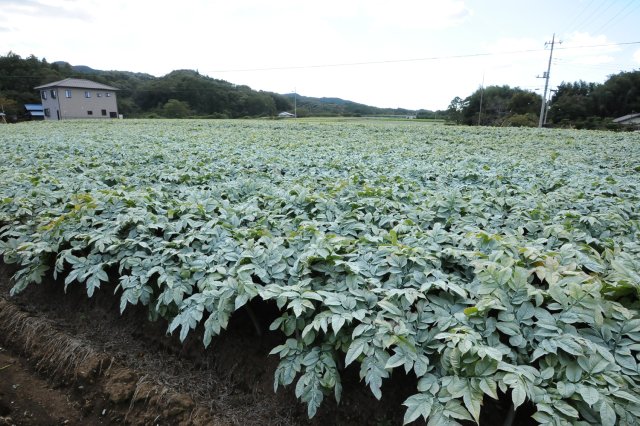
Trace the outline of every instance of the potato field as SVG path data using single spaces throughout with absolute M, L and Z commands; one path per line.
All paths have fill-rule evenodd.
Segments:
M 116 295 L 122 313 L 138 305 L 182 340 L 194 334 L 210 351 L 234 316 L 248 311 L 256 329 L 279 334 L 279 341 L 263 359 L 277 359 L 272 388 L 279 393 L 291 388 L 311 419 L 321 413 L 330 399 L 341 401 L 344 370 L 357 367 L 362 389 L 380 400 L 392 375 L 404 375 L 411 388 L 403 403 L 404 423 L 423 422 L 433 425 L 480 424 L 483 412 L 501 400 L 506 421 L 527 406 L 533 422 L 544 424 L 637 425 L 640 411 L 640 134 L 546 129 L 482 128 L 433 125 L 416 121 L 118 120 L 26 123 L 0 127 L 0 259 L 14 270 L 11 293 L 15 295 L 56 278 L 61 291 L 81 286 L 88 300 L 100 292 Z M 267 321 L 257 312 L 263 304 L 279 313 Z

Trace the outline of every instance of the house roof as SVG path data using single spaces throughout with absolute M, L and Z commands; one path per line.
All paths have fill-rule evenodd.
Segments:
M 112 90 L 120 90 L 114 87 L 95 82 L 90 80 L 72 78 L 68 78 L 58 81 L 35 87 L 34 89 L 43 89 L 56 87 L 75 88 L 91 89 Z
M 30 112 L 43 111 L 43 107 L 42 104 L 25 104 L 24 106 L 26 110 Z
M 614 123 L 622 123 L 628 120 L 629 120 L 640 117 L 640 113 L 632 113 L 634 114 L 630 114 L 620 117 L 619 117 L 613 120 Z

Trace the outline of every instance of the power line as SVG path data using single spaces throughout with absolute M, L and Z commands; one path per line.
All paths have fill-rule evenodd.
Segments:
M 560 33 L 561 34 L 565 34 L 569 33 L 569 29 L 571 29 L 575 23 L 577 23 L 579 18 L 582 17 L 582 14 L 589 9 L 595 0 L 591 0 L 586 6 L 579 10 L 581 11 L 574 15 L 573 14 L 573 18 L 569 24 L 567 25 L 565 30 Z
M 570 22 L 567 26 L 566 28 L 572 28 L 572 27 L 582 15 L 585 11 L 589 9 L 589 7 L 593 4 L 595 0 L 590 0 L 590 2 L 577 13 Z M 562 34 L 566 34 L 570 31 L 566 30 L 562 32 Z
M 605 29 L 623 12 L 637 0 L 630 0 L 628 3 L 611 18 L 596 30 L 594 33 L 597 33 L 604 30 Z M 630 13 L 638 7 L 640 5 L 636 5 L 636 8 L 632 9 Z
M 450 55 L 416 58 L 388 60 L 368 61 L 327 64 L 312 64 L 312 65 L 264 67 L 233 69 L 207 70 L 208 73 L 254 72 L 255 71 L 268 71 L 287 70 L 304 69 L 325 68 L 355 66 L 375 65 L 382 64 L 402 63 L 456 59 L 483 57 L 529 53 L 545 52 L 545 48 L 541 49 L 528 49 L 498 52 L 487 52 L 471 54 Z M 555 50 L 567 50 L 604 47 L 624 46 L 640 44 L 640 40 L 639 41 L 626 42 L 599 44 L 575 46 L 556 47 Z M 35 79 L 40 77 L 31 75 L 0 75 L 0 78 L 26 78 Z
M 589 22 L 594 18 L 592 17 L 597 16 L 597 15 L 601 8 L 607 4 L 607 0 L 603 0 L 584 20 L 577 25 L 573 25 L 572 31 L 577 31 L 582 28 Z M 612 3 L 609 3 L 609 4 L 605 10 L 605 11 L 610 7 Z
M 209 70 L 206 72 L 213 73 L 249 72 L 262 71 L 274 71 L 285 70 L 306 69 L 339 67 L 356 66 L 385 64 L 415 62 L 470 58 L 494 56 L 541 52 L 545 51 L 545 49 L 525 49 L 521 50 L 498 52 L 487 52 L 470 54 L 452 55 L 437 56 L 418 58 L 387 60 L 352 62 L 325 64 L 299 65 L 295 65 L 267 67 Z M 619 46 L 640 44 L 640 40 L 631 42 L 625 42 L 563 47 L 557 47 L 558 50 L 564 50 L 590 48 Z

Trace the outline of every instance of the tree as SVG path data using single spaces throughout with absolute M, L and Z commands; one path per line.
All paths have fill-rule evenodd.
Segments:
M 276 111 L 275 101 L 272 97 L 265 93 L 252 93 L 247 96 L 245 101 L 244 108 L 245 115 L 250 116 L 262 116 L 266 115 L 271 116 L 275 115 Z
M 511 97 L 508 103 L 508 109 L 511 113 L 523 115 L 532 113 L 535 114 L 539 112 L 541 108 L 541 104 L 542 100 L 540 96 L 535 93 L 526 91 L 516 91 Z
M 464 109 L 468 106 L 466 101 L 457 96 L 450 102 L 448 109 L 446 111 L 448 120 L 457 123 L 455 124 L 459 124 L 462 122 L 463 114 Z
M 634 71 L 632 72 L 622 72 L 612 76 L 604 83 L 594 88 L 593 93 L 594 99 L 596 106 L 596 116 L 614 118 L 634 112 L 640 112 L 640 71 Z
M 478 89 L 464 101 L 465 105 L 462 111 L 462 122 L 466 124 L 477 124 L 479 120 L 481 125 L 491 125 L 502 126 L 511 123 L 509 119 L 515 115 L 537 114 L 540 108 L 541 102 L 541 97 L 534 93 L 518 88 L 512 88 L 506 84 L 502 86 L 488 86 L 482 89 Z M 482 99 L 482 111 L 479 110 Z M 522 118 L 517 123 L 523 123 Z
M 162 108 L 162 116 L 169 118 L 185 118 L 191 115 L 191 109 L 188 103 L 174 99 L 169 99 Z
M 549 118 L 555 125 L 569 125 L 581 128 L 609 128 L 611 119 L 628 114 L 640 111 L 640 70 L 630 72 L 623 72 L 609 77 L 603 84 L 589 83 L 582 81 L 571 83 L 564 82 L 560 84 L 553 98 L 549 113 Z
M 562 82 L 558 87 L 554 95 L 551 99 L 551 105 L 548 112 L 548 120 L 554 124 L 564 124 L 575 123 L 585 119 L 590 116 L 596 115 L 597 111 L 596 101 L 593 95 L 595 90 L 598 86 L 594 83 L 588 83 L 584 81 L 579 81 L 574 83 L 570 83 Z
M 17 102 L 12 99 L 7 98 L 0 96 L 0 112 L 4 112 L 9 116 L 16 116 L 20 112 L 20 108 Z

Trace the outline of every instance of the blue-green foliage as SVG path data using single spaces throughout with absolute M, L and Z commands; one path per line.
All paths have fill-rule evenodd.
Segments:
M 377 398 L 381 398 L 385 380 L 398 368 L 418 378 L 416 393 L 405 401 L 407 423 L 424 416 L 432 426 L 479 419 L 484 396 L 497 399 L 502 391 L 516 408 L 528 400 L 536 407 L 535 419 L 542 424 L 637 424 L 640 413 L 640 317 L 637 304 L 640 285 L 640 139 L 639 135 L 570 131 L 436 127 L 419 124 L 191 121 L 173 122 L 126 121 L 103 123 L 66 122 L 5 126 L 0 156 L 0 252 L 5 262 L 18 264 L 13 293 L 48 276 L 64 273 L 65 285 L 85 285 L 89 297 L 109 281 L 106 270 L 118 270 L 121 311 L 131 304 L 147 304 L 152 317 L 165 317 L 181 339 L 202 323 L 205 346 L 226 328 L 232 314 L 254 299 L 275 301 L 282 314 L 270 327 L 287 335 L 286 342 L 270 351 L 281 359 L 275 374 L 275 386 L 295 384 L 295 394 L 306 403 L 311 417 L 329 393 L 341 398 L 339 364 L 359 364 L 361 378 Z

